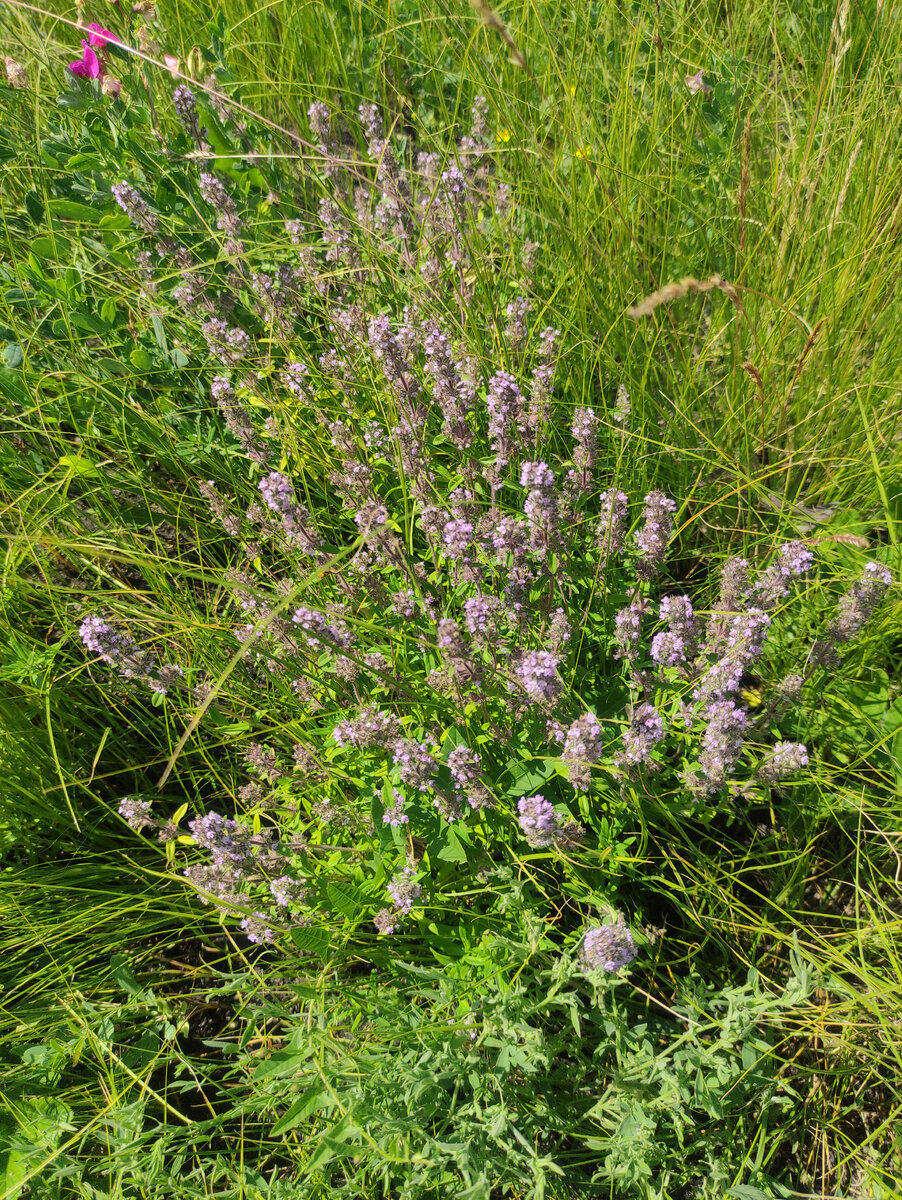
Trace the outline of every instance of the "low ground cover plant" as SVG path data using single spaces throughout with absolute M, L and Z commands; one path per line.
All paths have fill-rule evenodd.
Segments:
M 11 888 L 49 962 L 76 943 L 80 986 L 40 1004 L 40 972 L 11 961 L 25 1034 L 10 1051 L 8 1185 L 64 1194 L 347 1196 L 788 1196 L 813 1179 L 807 1130 L 831 1130 L 825 1178 L 857 1195 L 892 1195 L 898 1101 L 884 1077 L 897 1052 L 868 988 L 895 959 L 894 843 L 873 816 L 897 788 L 902 717 L 889 642 L 898 635 L 898 556 L 888 507 L 883 525 L 839 504 L 774 504 L 767 438 L 755 450 L 766 506 L 749 516 L 681 423 L 649 436 L 658 348 L 639 395 L 623 356 L 596 354 L 597 331 L 572 319 L 555 259 L 555 230 L 502 152 L 514 134 L 475 87 L 450 119 L 323 90 L 304 105 L 304 128 L 277 127 L 247 105 L 224 56 L 225 18 L 215 21 L 203 71 L 157 71 L 156 13 L 142 7 L 83 25 L 82 56 L 55 68 L 53 102 L 35 117 L 31 65 L 7 65 L 11 160 L 37 137 L 41 176 L 15 175 L 1 384 L 12 420 L 1 469 L 19 524 L 9 528 L 7 747 L 23 812 L 6 820 Z M 749 332 L 751 299 L 714 269 L 669 288 L 623 289 L 633 328 L 655 328 L 679 297 Z M 702 71 L 679 85 L 723 123 L 734 95 L 709 86 Z M 811 1098 L 826 1053 L 835 1055 L 829 1101 Z M 56 895 L 84 913 L 65 934 L 52 914 Z M 51 862 L 45 899 L 17 899 Z M 725 387 L 725 364 L 713 354 L 697 370 Z M 588 154 L 576 143 L 566 162 L 575 180 Z M 872 849 L 857 831 L 867 818 L 882 837 Z M 738 366 L 762 390 L 757 366 Z

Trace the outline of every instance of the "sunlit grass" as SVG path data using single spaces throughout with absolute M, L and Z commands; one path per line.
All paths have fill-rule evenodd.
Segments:
M 305 137 L 308 104 L 325 96 L 347 111 L 375 100 L 427 145 L 443 145 L 482 93 L 492 109 L 493 161 L 541 250 L 543 321 L 563 330 L 561 444 L 567 412 L 623 382 L 633 414 L 623 434 L 606 412 L 607 456 L 635 492 L 660 485 L 686 505 L 673 553 L 675 572 L 699 549 L 764 558 L 784 537 L 807 537 L 839 590 L 865 552 L 901 571 L 902 475 L 897 304 L 902 250 L 896 81 L 901 48 L 898 3 L 748 5 L 738 14 L 712 3 L 498 5 L 498 17 L 527 65 L 518 66 L 502 36 L 464 3 L 228 3 L 222 28 L 230 72 L 219 85 L 262 116 Z M 188 451 L 164 399 L 126 407 L 118 381 L 98 370 L 91 338 L 71 325 L 64 296 L 52 316 L 67 325 L 55 347 L 66 368 L 22 389 L 15 370 L 2 371 L 3 410 L 13 417 L 0 462 L 4 541 L 0 835 L 6 857 L 0 1050 L 12 1073 L 3 1132 L 23 1140 L 4 1160 L 8 1197 L 29 1177 L 38 1196 L 317 1196 L 355 1187 L 353 1165 L 308 1181 L 306 1127 L 272 1134 L 301 1085 L 251 1073 L 291 1036 L 316 1048 L 302 1083 L 376 1103 L 400 1044 L 441 1070 L 446 1022 L 462 1020 L 485 964 L 447 968 L 468 998 L 412 975 L 379 993 L 357 948 L 323 964 L 293 951 L 261 957 L 167 875 L 164 847 L 137 840 L 115 814 L 117 797 L 153 789 L 185 731 L 164 707 L 151 713 L 127 691 L 101 693 L 71 645 L 71 615 L 83 573 L 149 645 L 176 641 L 216 679 L 228 666 L 215 608 L 229 554 L 220 533 L 184 496 L 211 461 L 201 433 Z M 774 1005 L 745 999 L 767 1067 L 758 1100 L 687 1134 L 687 1157 L 723 1143 L 741 1146 L 748 1173 L 700 1183 L 701 1195 L 894 1197 L 902 1187 L 902 881 L 899 608 L 887 605 L 807 716 L 802 735 L 830 748 L 814 775 L 782 795 L 779 808 L 710 832 L 660 810 L 615 867 L 646 900 L 649 923 L 662 927 L 641 992 L 626 986 L 604 1002 L 618 1029 L 698 1005 L 708 1044 L 727 1022 L 723 1005 L 695 992 L 696 980 L 727 994 L 756 970 Z M 7 294 L 43 262 L 101 281 L 135 322 L 142 318 L 131 267 L 100 268 L 75 228 L 36 257 L 23 207 L 69 167 L 39 154 L 80 35 L 73 27 L 5 5 L 0 20 L 5 50 L 28 66 L 28 103 L 9 105 L 3 152 L 1 339 L 41 357 L 35 318 Z M 238 783 L 229 753 L 251 739 L 293 729 L 286 698 L 261 713 L 251 687 L 235 685 L 234 710 L 185 746 L 166 789 L 195 799 L 234 797 Z M 205 76 L 193 47 L 210 45 L 216 15 L 192 2 L 165 2 L 153 36 L 193 74 Z M 523 995 L 496 1016 L 502 1042 L 551 982 L 542 972 L 539 934 L 499 986 Z M 316 502 L 330 445 L 313 425 L 293 427 L 288 403 L 283 412 Z M 501 349 L 493 267 L 475 262 L 474 307 L 485 316 L 480 354 Z M 578 1191 L 549 1173 L 545 1195 L 686 1196 L 636 1179 Z M 690 290 L 636 320 L 626 310 L 671 282 L 717 278 L 729 286 Z M 298 146 L 275 132 L 270 148 L 294 188 Z M 160 125 L 173 127 L 169 80 L 150 69 Z M 419 1184 L 421 1196 L 455 1194 L 451 1176 Z M 175 537 L 147 536 L 149 511 L 173 526 Z M 18 450 L 14 436 L 43 439 L 39 462 Z M 395 1194 L 387 1165 L 382 1183 L 367 1175 L 368 1196 Z M 184 408 L 201 406 L 201 391 L 187 368 Z M 712 95 L 692 94 L 684 82 L 701 68 Z M 529 1088 L 510 1078 L 510 1104 L 529 1104 Z M 234 458 L 230 483 L 242 495 L 244 463 Z M 84 18 L 112 23 L 122 15 L 107 7 Z M 808 971 L 810 987 L 791 992 L 793 973 Z M 138 981 L 114 974 L 119 954 Z M 429 956 L 404 948 L 423 972 Z M 99 529 L 79 514 L 104 511 Z

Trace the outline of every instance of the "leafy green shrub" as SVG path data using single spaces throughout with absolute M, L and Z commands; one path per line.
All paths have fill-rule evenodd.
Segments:
M 440 157 L 388 139 L 374 106 L 362 106 L 362 126 L 338 145 L 337 118 L 318 102 L 309 117 L 325 163 L 317 229 L 291 216 L 283 234 L 254 215 L 263 184 L 245 178 L 232 192 L 214 173 L 179 174 L 177 191 L 158 180 L 151 204 L 130 181 L 112 183 L 114 200 L 152 249 L 128 250 L 144 265 L 147 302 L 161 304 L 167 259 L 179 270 L 171 291 L 185 364 L 213 361 L 207 421 L 221 420 L 211 461 L 228 457 L 236 490 L 226 495 L 210 480 L 195 485 L 226 533 L 227 570 L 202 557 L 221 582 L 223 601 L 207 606 L 208 617 L 234 624 L 237 654 L 221 639 L 214 659 L 182 666 L 171 638 L 162 659 L 112 618 L 97 595 L 79 628 L 83 644 L 130 687 L 142 682 L 189 726 L 239 707 L 249 687 L 295 737 L 250 744 L 243 758 L 254 779 L 239 789 L 245 821 L 213 811 L 189 821 L 190 839 L 212 857 L 186 868 L 204 898 L 239 916 L 252 941 L 269 941 L 293 913 L 297 945 L 321 946 L 324 908 L 354 920 L 367 907 L 384 935 L 441 901 L 446 882 L 474 881 L 512 844 L 530 847 L 565 879 L 580 859 L 595 867 L 643 805 L 710 822 L 726 789 L 753 801 L 809 761 L 806 745 L 785 739 L 766 749 L 783 721 L 796 726 L 802 690 L 871 616 L 891 581 L 887 568 L 871 562 L 819 639 L 774 637 L 767 703 L 753 720 L 739 694 L 782 610 L 798 604 L 792 582 L 808 574 L 814 554 L 795 540 L 755 574 L 745 559 L 729 558 L 704 623 L 687 595 L 672 591 L 652 610 L 678 504 L 657 489 L 647 493 L 638 523 L 616 476 L 617 424 L 627 418 L 627 398 L 608 395 L 607 422 L 586 405 L 573 410 L 569 439 L 561 428 L 567 400 L 554 398 L 558 333 L 529 319 L 543 304 L 533 270 L 511 279 L 501 247 L 518 263 L 536 251 L 486 162 L 484 108 L 476 104 L 473 132 Z M 157 823 L 173 858 L 185 807 L 156 821 L 146 799 L 125 798 L 119 811 L 137 830 Z M 194 96 L 181 84 L 175 98 L 187 140 L 207 147 Z M 475 284 L 477 260 L 498 311 L 483 309 Z M 327 847 L 346 829 L 354 852 Z

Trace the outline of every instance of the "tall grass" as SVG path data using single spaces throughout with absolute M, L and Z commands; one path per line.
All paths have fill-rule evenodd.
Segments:
M 65 64 L 78 56 L 79 32 L 54 16 L 5 3 L 0 14 L 4 50 L 28 67 L 29 89 L 4 92 L 0 386 L 7 432 L 0 454 L 4 542 L 0 830 L 2 834 L 5 1196 L 307 1196 L 739 1196 L 895 1197 L 902 1186 L 902 987 L 900 619 L 888 603 L 797 720 L 797 738 L 822 749 L 815 770 L 788 794 L 707 826 L 651 798 L 618 833 L 611 799 L 608 856 L 585 886 L 635 904 L 647 926 L 642 970 L 616 986 L 567 984 L 556 970 L 560 930 L 579 922 L 582 892 L 560 893 L 557 870 L 514 849 L 509 872 L 483 881 L 493 907 L 472 917 L 471 890 L 448 877 L 432 924 L 390 950 L 350 916 L 329 948 L 303 939 L 257 948 L 202 906 L 173 872 L 165 845 L 127 830 L 115 809 L 125 794 L 200 810 L 236 795 L 249 742 L 298 740 L 305 729 L 286 689 L 265 695 L 238 670 L 156 790 L 187 726 L 183 712 L 116 685 L 72 640 L 87 596 L 102 596 L 143 643 L 177 646 L 217 681 L 231 668 L 223 573 L 237 555 L 195 495 L 199 478 L 249 498 L 247 467 L 210 409 L 197 326 L 158 310 L 187 357 L 179 372 L 128 353 L 157 351 L 135 264 L 108 240 L 116 221 L 49 217 L 61 189 L 91 204 L 116 120 L 97 102 L 75 158 L 59 149 Z M 902 574 L 899 370 L 900 167 L 894 85 L 902 46 L 897 2 L 782 5 L 506 3 L 489 20 L 464 3 L 230 3 L 222 15 L 188 2 L 158 4 L 160 49 L 252 110 L 237 159 L 257 165 L 277 196 L 257 214 L 255 247 L 275 253 L 290 204 L 316 209 L 319 158 L 306 142 L 309 103 L 323 97 L 344 113 L 375 101 L 419 147 L 443 148 L 465 127 L 476 94 L 490 103 L 494 178 L 509 183 L 516 204 L 505 236 L 475 240 L 472 312 L 444 314 L 487 364 L 504 354 L 501 279 L 516 280 L 518 238 L 539 242 L 535 322 L 562 330 L 561 388 L 547 450 L 566 458 L 572 409 L 591 404 L 606 416 L 605 469 L 637 495 L 660 486 L 682 505 L 669 569 L 681 588 L 709 591 L 708 571 L 729 553 L 764 559 L 784 539 L 802 538 L 818 552 L 824 584 L 838 592 L 869 556 Z M 335 452 L 312 419 L 283 404 L 286 443 L 318 513 L 331 504 L 324 478 Z M 128 100 L 153 99 L 152 122 L 170 146 L 175 124 L 166 72 L 116 59 Z M 366 297 L 376 308 L 401 285 L 389 254 Z M 814 629 L 826 610 L 811 604 L 789 620 L 787 645 Z M 633 409 L 621 434 L 609 403 L 621 383 Z M 117 313 L 114 332 L 87 327 L 107 297 Z M 628 309 L 679 281 L 673 296 L 635 317 Z M 197 168 L 183 148 L 165 162 L 173 177 Z M 39 277 L 56 303 L 27 301 Z M 692 94 L 684 82 L 701 68 L 708 91 Z M 121 12 L 84 10 L 86 20 L 115 21 Z M 193 203 L 189 186 L 175 185 L 172 204 Z

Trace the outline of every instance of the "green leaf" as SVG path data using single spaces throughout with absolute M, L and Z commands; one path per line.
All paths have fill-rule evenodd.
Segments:
M 352 919 L 356 918 L 367 905 L 365 898 L 353 887 L 345 883 L 340 886 L 330 882 L 326 889 L 327 895 L 333 908 L 347 917 Z
M 131 996 L 139 994 L 142 990 L 131 970 L 127 958 L 123 955 L 117 954 L 112 956 L 110 961 L 113 972 L 113 977 L 120 987 Z
M 448 826 L 446 830 L 443 844 L 437 855 L 438 860 L 453 862 L 467 862 L 466 851 L 453 827 Z
M 29 190 L 24 197 L 24 204 L 29 216 L 35 224 L 40 224 L 44 218 L 44 206 L 43 201 L 38 193 L 33 190 Z
M 24 360 L 24 356 L 20 346 L 16 344 L 11 343 L 6 345 L 0 356 L 5 367 L 11 369 L 16 369 L 20 367 Z
M 772 1200 L 765 1193 L 758 1188 L 754 1186 L 746 1184 L 732 1186 L 725 1195 L 735 1198 L 735 1200 Z
M 308 1047 L 299 1050 L 295 1049 L 275 1052 L 255 1068 L 252 1078 L 257 1081 L 274 1077 L 288 1075 L 295 1073 L 299 1067 L 312 1054 L 312 1047 Z
M 130 368 L 124 363 L 119 360 L 112 358 L 103 358 L 94 360 L 97 368 L 112 376 L 127 376 L 131 374 Z
M 313 1113 L 323 1108 L 330 1108 L 334 1106 L 334 1102 L 321 1085 L 317 1084 L 306 1090 L 288 1109 L 272 1128 L 270 1132 L 270 1136 L 279 1136 L 295 1127 Z
M 553 758 L 539 760 L 535 759 L 525 762 L 513 759 L 508 761 L 507 768 L 511 781 L 505 793 L 508 797 L 516 798 L 529 794 L 546 782 L 556 773 L 558 760 Z
M 31 245 L 32 252 L 39 258 L 56 258 L 57 252 L 57 243 L 52 237 L 46 236 L 41 236 L 34 239 Z
M 48 207 L 51 213 L 61 218 L 89 223 L 96 225 L 104 214 L 102 210 L 79 202 L 62 199 L 53 199 L 48 202 Z
M 343 1145 L 344 1141 L 359 1131 L 358 1127 L 349 1116 L 345 1115 L 328 1130 L 320 1139 L 305 1166 L 305 1171 L 309 1174 L 321 1169 L 335 1157 L 348 1154 L 350 1150 Z
M 28 394 L 22 383 L 22 377 L 20 373 L 7 369 L 0 369 L 0 391 L 11 403 L 24 407 L 28 404 L 29 400 Z
M 70 313 L 70 320 L 72 325 L 81 330 L 92 335 L 101 335 L 107 332 L 109 327 L 107 322 L 98 319 L 88 314 L 74 311 Z
M 327 961 L 330 944 L 330 939 L 327 931 L 323 929 L 310 927 L 299 927 L 291 929 L 291 940 L 299 951 L 312 953 L 316 955 L 323 961 Z
M 162 320 L 158 315 L 154 314 L 151 317 L 151 323 L 157 343 L 164 354 L 168 352 L 168 345 Z
M 146 351 L 140 348 L 137 348 L 130 352 L 129 359 L 132 365 L 138 370 L 144 372 L 152 371 L 156 369 L 156 363 L 152 356 Z
M 65 455 L 58 460 L 58 465 L 63 467 L 74 475 L 90 477 L 94 477 L 99 476 L 100 472 L 96 464 L 91 460 L 83 456 Z
M 102 229 L 127 230 L 132 228 L 132 224 L 130 219 L 125 213 L 117 212 L 112 212 L 100 218 L 99 225 Z

